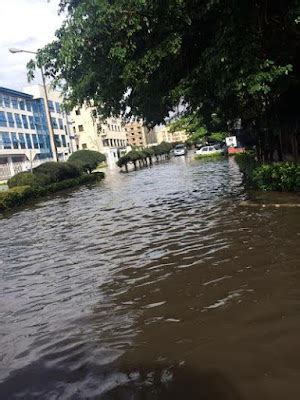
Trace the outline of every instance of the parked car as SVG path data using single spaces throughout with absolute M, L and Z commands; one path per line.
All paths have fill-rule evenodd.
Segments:
M 220 149 L 222 148 L 217 148 L 214 146 L 206 146 L 204 147 L 203 147 L 199 150 L 196 151 L 196 154 L 199 155 L 203 156 L 216 155 L 220 155 L 224 154 L 224 150 Z
M 182 156 L 186 154 L 187 152 L 186 146 L 183 144 L 179 144 L 175 146 L 174 151 L 174 156 Z

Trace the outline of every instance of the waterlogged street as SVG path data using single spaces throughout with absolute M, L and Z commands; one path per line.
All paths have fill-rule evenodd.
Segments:
M 112 171 L 102 183 L 91 188 L 84 187 L 43 200 L 14 214 L 0 217 L 0 316 L 0 399 L 118 399 L 122 400 L 169 399 L 295 399 L 300 397 L 299 369 L 300 291 L 300 208 L 253 207 L 239 206 L 246 196 L 240 174 L 234 160 L 194 162 L 181 157 L 151 168 L 127 174 Z

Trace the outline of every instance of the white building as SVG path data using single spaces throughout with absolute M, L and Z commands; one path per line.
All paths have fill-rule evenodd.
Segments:
M 50 138 L 45 109 L 45 104 L 42 98 L 35 98 L 31 95 L 21 92 L 1 87 L 0 90 L 0 181 L 8 179 L 15 174 L 37 166 L 46 161 L 53 160 L 53 154 L 50 142 Z
M 57 149 L 59 161 L 66 161 L 71 153 L 76 150 L 75 139 L 73 135 L 71 130 L 72 124 L 70 114 L 64 111 L 63 104 L 63 98 L 61 92 L 57 90 L 53 90 L 49 85 L 47 88 L 48 101 L 48 105 L 51 116 L 51 121 L 54 132 L 55 142 Z M 46 102 L 44 89 L 42 85 L 36 85 L 29 86 L 24 88 L 24 92 L 29 94 L 33 96 L 33 98 L 42 98 Z
M 71 113 L 73 128 L 73 135 L 75 135 L 77 150 L 86 149 L 98 151 L 106 155 L 108 164 L 114 165 L 119 158 L 127 150 L 127 143 L 125 127 L 120 118 L 109 118 L 104 121 L 97 117 L 93 116 L 94 109 L 91 107 L 86 107 L 84 106 L 80 108 L 75 108 Z

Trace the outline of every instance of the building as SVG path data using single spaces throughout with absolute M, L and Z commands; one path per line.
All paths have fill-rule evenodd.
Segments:
M 179 142 L 184 143 L 188 138 L 186 131 L 182 130 L 183 131 L 170 132 L 170 130 L 169 126 L 161 126 L 163 127 L 158 127 L 156 128 L 157 142 L 160 143 L 164 141 L 165 142 L 174 143 Z
M 47 87 L 48 105 L 51 117 L 51 121 L 54 133 L 55 142 L 57 150 L 58 156 L 59 161 L 66 161 L 71 153 L 76 150 L 75 139 L 72 133 L 72 122 L 70 114 L 64 110 L 63 103 L 63 98 L 61 92 L 53 89 L 49 86 Z M 44 89 L 42 85 L 33 85 L 24 88 L 24 92 L 31 95 L 36 99 L 43 99 L 44 103 L 46 101 Z
M 130 146 L 147 147 L 150 145 L 155 144 L 157 143 L 156 136 L 154 130 L 147 127 L 140 121 L 133 121 L 125 125 L 127 141 Z
M 73 129 L 73 135 L 75 135 L 76 145 L 77 150 L 86 149 L 98 151 L 106 155 L 108 164 L 113 165 L 126 150 L 127 148 L 127 141 L 125 127 L 120 118 L 109 118 L 104 121 L 93 114 L 97 111 L 92 107 L 83 106 L 79 108 L 75 108 L 71 113 Z
M 45 104 L 42 98 L 35 98 L 29 94 L 1 87 L 0 88 L 0 181 L 8 179 L 12 176 L 19 172 L 28 170 L 46 161 L 53 159 L 53 155 L 50 142 L 50 138 L 45 109 Z

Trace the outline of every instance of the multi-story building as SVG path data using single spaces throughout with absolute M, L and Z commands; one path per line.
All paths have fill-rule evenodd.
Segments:
M 109 118 L 104 121 L 94 115 L 95 109 L 91 107 L 84 106 L 79 108 L 75 108 L 71 113 L 73 128 L 73 135 L 75 135 L 76 141 L 76 146 L 78 150 L 83 149 L 95 150 L 101 152 L 106 155 L 108 164 L 114 164 L 122 154 L 126 151 L 127 147 L 126 131 L 120 118 Z
M 51 147 L 44 102 L 41 98 L 35 98 L 31 95 L 22 92 L 0 87 L 0 181 L 5 180 L 17 173 L 31 168 L 38 165 L 43 162 L 54 159 Z
M 183 131 L 170 132 L 170 130 L 169 126 L 164 126 L 162 127 L 158 127 L 156 128 L 157 142 L 160 143 L 164 141 L 165 142 L 173 143 L 178 142 L 185 142 L 188 138 L 186 131 L 182 130 Z
M 51 122 L 54 133 L 55 142 L 57 150 L 59 160 L 63 161 L 67 160 L 69 156 L 72 152 L 76 150 L 75 139 L 72 133 L 72 123 L 70 114 L 64 110 L 63 103 L 63 98 L 61 92 L 57 90 L 55 90 L 48 86 L 47 88 L 48 106 L 50 112 L 51 118 Z M 46 102 L 46 98 L 44 89 L 42 85 L 34 85 L 23 88 L 25 92 L 31 95 L 35 98 L 39 98 Z
M 155 133 L 153 129 L 150 129 L 143 124 L 142 122 L 138 121 L 133 121 L 125 125 L 127 141 L 130 146 L 146 147 L 157 142 Z

